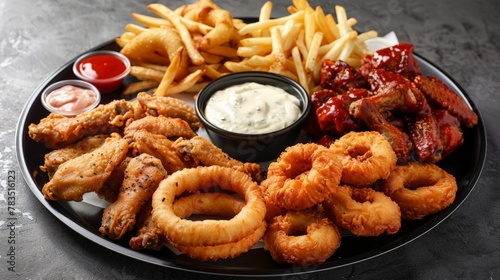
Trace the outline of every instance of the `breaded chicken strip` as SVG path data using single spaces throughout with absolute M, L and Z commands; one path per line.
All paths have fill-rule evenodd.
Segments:
M 141 154 L 130 161 L 125 171 L 125 177 L 119 192 L 117 200 L 104 209 L 101 226 L 99 230 L 102 234 L 107 236 L 112 239 L 118 239 L 122 238 L 124 234 L 132 229 L 136 223 L 136 217 L 139 212 L 145 203 L 150 200 L 154 192 L 162 180 L 167 177 L 168 173 L 163 167 L 159 159 L 147 154 Z

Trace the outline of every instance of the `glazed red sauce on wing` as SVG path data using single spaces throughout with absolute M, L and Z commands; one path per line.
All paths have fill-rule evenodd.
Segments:
M 123 61 L 115 56 L 106 54 L 100 54 L 91 56 L 82 60 L 78 66 L 78 71 L 83 75 L 90 78 L 97 79 L 107 79 L 112 78 L 121 74 L 126 70 L 126 66 Z

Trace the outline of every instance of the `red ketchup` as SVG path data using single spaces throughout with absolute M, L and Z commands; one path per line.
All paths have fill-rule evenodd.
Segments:
M 77 76 L 82 76 L 80 78 L 93 84 L 98 88 L 101 93 L 105 93 L 113 91 L 120 87 L 123 79 L 128 73 L 129 67 L 126 62 L 115 54 L 102 52 L 87 56 L 80 60 L 76 66 Z

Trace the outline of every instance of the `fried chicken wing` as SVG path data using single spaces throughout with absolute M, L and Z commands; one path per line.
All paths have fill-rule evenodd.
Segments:
M 413 45 L 406 43 L 400 43 L 396 45 L 379 50 L 372 54 L 367 55 L 363 58 L 361 66 L 359 70 L 362 75 L 367 76 L 369 72 L 375 69 L 380 69 L 399 74 L 411 80 L 415 77 L 421 74 L 420 66 L 413 56 L 414 49 Z
M 464 143 L 463 135 L 459 120 L 451 114 L 446 110 L 433 109 L 432 113 L 435 118 L 439 128 L 442 143 L 443 147 L 442 156 L 443 158 L 447 156 Z
M 187 103 L 177 98 L 165 96 L 153 96 L 148 94 L 144 92 L 140 92 L 137 96 L 138 101 L 142 106 L 145 110 L 147 114 L 154 116 L 158 116 L 162 115 L 168 117 L 175 118 L 179 118 L 184 120 L 188 122 L 193 131 L 197 131 L 201 126 L 200 122 L 193 107 Z
M 173 138 L 183 137 L 184 138 L 191 138 L 197 135 L 191 128 L 187 122 L 179 118 L 174 118 L 166 117 L 161 115 L 156 117 L 154 116 L 147 116 L 143 118 L 130 122 L 126 127 L 124 133 L 125 136 L 130 135 L 139 130 L 143 129 L 151 133 L 162 135 L 170 139 Z
M 125 170 L 132 157 L 126 157 L 112 172 L 101 188 L 96 191 L 96 193 L 100 198 L 104 199 L 109 202 L 113 202 L 117 199 L 120 187 L 121 187 L 124 178 Z
M 114 132 L 99 148 L 70 160 L 60 165 L 49 182 L 44 185 L 42 192 L 45 198 L 51 200 L 80 201 L 85 193 L 99 190 L 110 176 L 113 171 L 126 157 L 128 150 L 128 142 Z
M 366 98 L 372 101 L 377 108 L 381 112 L 394 110 L 406 113 L 417 113 L 424 109 L 427 104 L 424 94 L 411 82 L 399 74 L 388 72 L 384 70 L 373 70 L 368 77 L 372 90 L 375 94 Z M 354 110 L 356 105 L 354 101 Z
M 339 60 L 335 61 L 331 60 L 325 60 L 321 68 L 321 77 L 320 84 L 323 89 L 330 89 L 335 91 L 341 94 L 343 94 L 350 90 L 355 88 L 360 89 L 360 88 L 369 89 L 370 86 L 367 80 L 358 72 L 351 66 L 347 63 L 343 61 Z
M 145 204 L 141 210 L 137 219 L 137 226 L 138 230 L 135 236 L 130 239 L 129 244 L 133 250 L 143 250 L 143 249 L 156 251 L 161 249 L 165 240 L 161 230 L 158 228 L 152 219 L 151 210 L 152 212 L 152 207 L 151 200 Z
M 257 182 L 261 181 L 260 171 L 260 166 L 255 163 L 244 163 L 232 158 L 208 140 L 200 136 L 196 136 L 190 139 L 184 139 L 180 138 L 174 142 L 172 146 L 181 157 L 183 161 L 189 163 L 190 167 L 201 166 L 210 166 L 215 165 L 233 168 L 248 174 Z
M 434 163 L 442 159 L 443 145 L 441 139 L 440 129 L 429 105 L 427 105 L 425 109 L 415 115 L 407 115 L 406 120 L 409 135 L 420 161 L 425 162 Z
M 143 130 L 139 130 L 131 135 L 131 141 L 130 147 L 132 155 L 136 156 L 145 153 L 153 156 L 160 159 L 165 169 L 170 173 L 180 170 L 188 166 L 183 162 L 172 146 L 173 142 L 164 136 L 151 133 L 147 131 Z
M 74 117 L 68 117 L 61 115 L 52 113 L 37 124 L 30 124 L 29 129 L 29 136 L 34 140 L 43 144 L 47 147 L 53 149 L 62 148 L 70 144 L 78 141 L 85 137 L 100 134 L 109 134 L 113 132 L 120 132 L 123 128 L 127 120 L 137 116 L 134 110 L 138 108 L 125 100 L 116 100 L 105 105 L 101 105 L 90 111 L 85 112 Z
M 314 92 L 311 98 L 314 104 L 317 121 L 321 130 L 325 133 L 341 135 L 351 131 L 359 131 L 363 127 L 361 123 L 349 113 L 349 106 L 355 101 L 370 95 L 366 89 L 352 89 L 343 94 L 334 95 L 332 90 L 325 89 Z
M 468 128 L 474 127 L 478 121 L 478 116 L 465 102 L 465 101 L 440 80 L 438 78 L 430 76 L 429 77 L 417 76 L 414 81 L 418 88 L 430 99 L 441 107 L 447 110 L 465 124 Z
M 47 172 L 50 180 L 60 165 L 67 161 L 82 155 L 91 151 L 101 146 L 109 135 L 104 135 L 102 134 L 89 137 L 83 139 L 78 142 L 68 145 L 67 147 L 51 151 L 44 156 L 44 165 L 40 167 L 41 171 Z
M 390 143 L 398 158 L 398 163 L 403 164 L 409 161 L 411 152 L 413 147 L 408 135 L 387 121 L 371 100 L 365 98 L 360 100 L 355 111 L 352 114 L 363 121 L 368 126 L 370 130 L 376 131 L 382 134 Z
M 154 192 L 162 180 L 167 177 L 168 173 L 163 167 L 160 160 L 148 154 L 141 154 L 130 161 L 125 171 L 125 176 L 117 200 L 105 208 L 102 218 L 102 222 L 99 230 L 102 234 L 107 236 L 112 239 L 118 239 L 122 238 L 124 234 L 132 229 L 136 223 L 136 217 L 139 212 L 145 203 L 150 200 Z

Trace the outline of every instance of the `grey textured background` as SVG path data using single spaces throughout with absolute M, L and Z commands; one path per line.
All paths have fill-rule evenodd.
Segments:
M 121 34 L 126 24 L 133 21 L 131 12 L 146 13 L 147 1 L 90 0 L 86 1 L 69 0 L 65 1 L 18 0 L 14 1 L 0 1 L 0 144 L 0 279 L 200 279 L 203 275 L 159 267 L 134 260 L 102 248 L 77 234 L 53 217 L 34 197 L 21 176 L 15 153 L 15 127 L 25 102 L 38 85 L 51 73 L 78 54 Z M 383 34 L 394 29 L 401 41 L 413 42 L 417 52 L 439 66 L 456 80 L 469 94 L 485 120 L 488 136 L 488 152 L 485 168 L 474 191 L 454 214 L 430 232 L 412 243 L 376 258 L 351 266 L 326 272 L 286 277 L 292 279 L 500 279 L 500 234 L 499 147 L 500 35 L 499 5 L 497 0 L 391 1 L 375 0 L 371 1 L 353 0 L 349 1 L 309 1 L 314 7 L 320 3 L 326 12 L 333 12 L 333 4 L 343 5 L 349 15 L 358 19 L 358 28 L 364 30 L 373 28 Z M 15 170 L 17 177 L 16 201 L 20 224 L 16 230 L 16 273 L 7 271 L 6 179 L 8 170 Z M 263 1 L 219 1 L 215 2 L 232 12 L 236 18 L 257 16 Z M 273 17 L 287 14 L 286 8 L 292 1 L 274 1 Z M 191 1 L 162 1 L 168 6 L 174 8 Z M 222 277 L 203 276 L 207 279 L 217 279 Z

